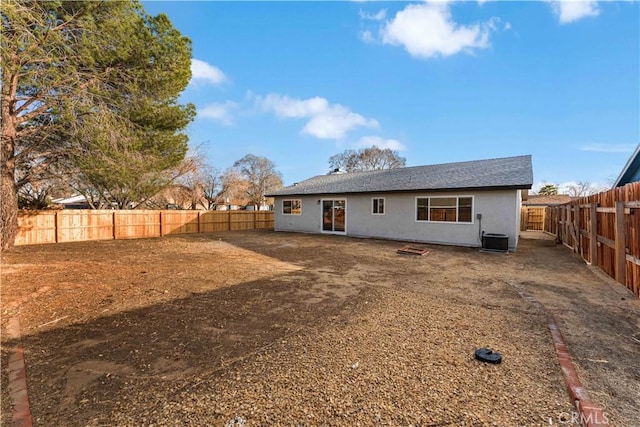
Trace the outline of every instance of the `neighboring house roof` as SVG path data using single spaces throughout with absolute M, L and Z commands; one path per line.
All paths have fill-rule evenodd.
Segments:
M 627 162 L 625 166 L 624 166 L 613 187 L 620 187 L 632 182 L 640 181 L 640 145 L 639 143 L 636 149 Z
M 484 189 L 531 189 L 533 182 L 531 155 L 512 157 L 421 166 L 361 172 L 320 175 L 270 193 L 266 196 L 275 196 L 327 194 L 416 191 L 434 191 Z
M 529 195 L 527 200 L 522 202 L 523 205 L 530 206 L 553 206 L 562 204 L 570 202 L 573 198 L 568 195 Z
M 53 203 L 58 204 L 68 204 L 85 203 L 89 203 L 84 195 L 77 195 L 68 198 L 64 198 L 56 199 L 52 200 Z

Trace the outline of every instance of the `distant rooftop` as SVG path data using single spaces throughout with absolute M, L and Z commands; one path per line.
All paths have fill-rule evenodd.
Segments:
M 363 193 L 382 192 L 425 191 L 512 189 L 531 189 L 533 182 L 531 155 L 441 164 L 372 171 L 319 175 L 276 191 L 270 192 L 267 196 Z
M 573 198 L 568 195 L 533 195 L 529 194 L 528 199 L 522 202 L 523 205 L 532 206 L 551 206 L 558 205 L 570 202 Z
M 82 195 L 76 195 L 66 198 L 62 198 L 54 199 L 51 201 L 55 204 L 66 204 L 83 203 L 87 202 L 86 196 Z

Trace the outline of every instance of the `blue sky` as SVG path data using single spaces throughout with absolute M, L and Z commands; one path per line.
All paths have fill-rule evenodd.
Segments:
M 501 1 L 409 2 L 220 2 L 159 1 L 142 3 L 149 14 L 166 13 L 175 26 L 193 41 L 192 80 L 180 101 L 195 103 L 199 114 L 188 130 L 191 147 L 199 146 L 211 165 L 223 171 L 247 153 L 269 157 L 282 174 L 285 186 L 328 171 L 331 154 L 372 145 L 399 150 L 409 166 L 532 154 L 535 184 L 586 181 L 604 186 L 615 179 L 640 140 L 640 4 L 636 2 L 588 1 L 505 2 Z

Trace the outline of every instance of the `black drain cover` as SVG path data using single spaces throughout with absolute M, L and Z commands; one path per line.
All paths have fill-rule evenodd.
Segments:
M 475 351 L 475 359 L 488 363 L 497 364 L 501 363 L 502 358 L 501 353 L 495 352 L 488 348 L 480 348 Z

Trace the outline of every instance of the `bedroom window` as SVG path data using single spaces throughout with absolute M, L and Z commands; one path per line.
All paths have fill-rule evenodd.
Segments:
M 373 198 L 372 201 L 372 214 L 377 215 L 384 215 L 385 211 L 385 199 L 383 198 Z
M 416 221 L 443 222 L 472 223 L 473 197 L 418 197 L 416 200 Z
M 299 199 L 295 199 L 291 200 L 283 200 L 283 214 L 288 215 L 300 215 L 301 213 L 301 200 Z

